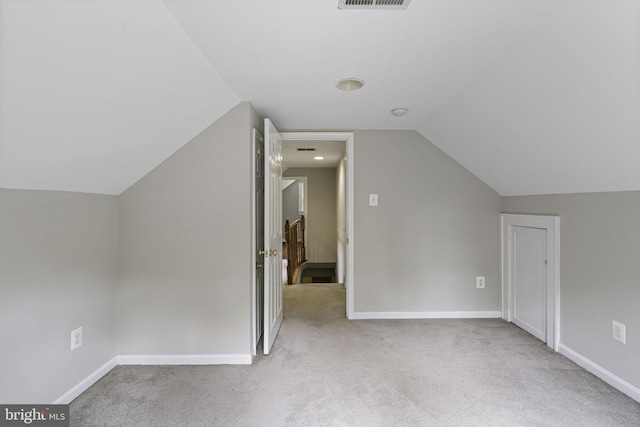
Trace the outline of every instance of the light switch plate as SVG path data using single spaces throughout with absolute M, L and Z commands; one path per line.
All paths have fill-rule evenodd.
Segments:
M 369 194 L 369 206 L 378 206 L 378 194 L 372 194 Z

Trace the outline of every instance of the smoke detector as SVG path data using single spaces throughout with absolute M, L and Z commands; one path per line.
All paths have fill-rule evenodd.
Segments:
M 406 9 L 408 6 L 411 0 L 339 0 L 338 8 L 341 9 Z

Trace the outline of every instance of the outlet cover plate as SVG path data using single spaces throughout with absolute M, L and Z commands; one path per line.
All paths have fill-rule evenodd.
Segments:
M 612 335 L 613 339 L 620 342 L 624 344 L 626 344 L 626 326 L 623 324 L 614 320 L 612 320 Z
M 479 289 L 484 289 L 485 287 L 485 277 L 483 276 L 477 276 L 476 279 L 476 287 Z
M 71 332 L 71 351 L 75 350 L 76 349 L 81 346 L 82 346 L 82 327 L 76 329 Z

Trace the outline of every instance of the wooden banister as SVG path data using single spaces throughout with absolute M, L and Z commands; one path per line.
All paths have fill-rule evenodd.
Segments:
M 299 270 L 301 264 L 306 261 L 305 238 L 304 239 L 305 223 L 304 215 L 301 215 L 299 219 L 291 223 L 287 220 L 285 223 L 285 246 L 284 255 L 288 261 L 287 272 L 288 280 L 288 284 L 296 283 Z

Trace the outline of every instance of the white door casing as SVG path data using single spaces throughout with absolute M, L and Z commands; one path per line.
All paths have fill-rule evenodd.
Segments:
M 558 351 L 560 336 L 560 296 L 559 255 L 559 216 L 534 215 L 501 214 L 502 249 L 502 319 L 512 322 L 546 342 L 548 346 Z M 540 284 L 536 289 L 535 283 Z
M 264 333 L 263 346 L 264 354 L 269 354 L 283 320 L 283 293 L 282 268 L 282 137 L 269 119 L 265 119 L 265 148 L 264 152 L 265 166 L 265 203 L 264 222 L 265 226 L 264 293 Z

